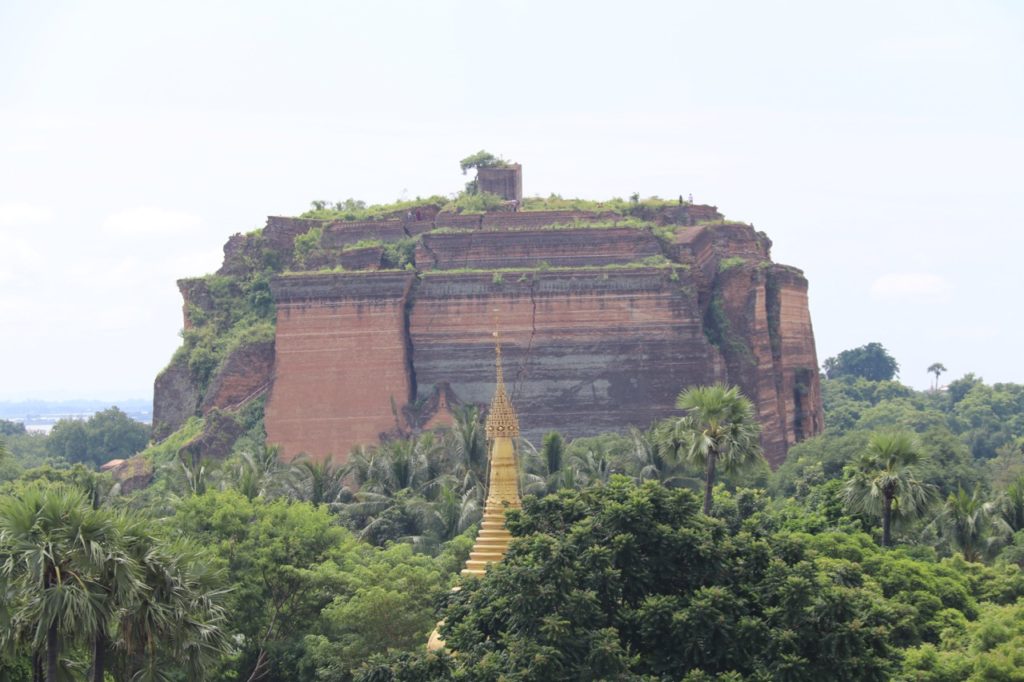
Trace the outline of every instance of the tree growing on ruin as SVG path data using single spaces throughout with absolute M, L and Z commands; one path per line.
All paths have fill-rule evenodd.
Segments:
M 504 168 L 508 166 L 509 162 L 501 157 L 493 154 L 485 150 L 481 150 L 464 158 L 460 162 L 460 167 L 464 176 L 470 169 L 491 168 Z M 469 195 L 476 195 L 479 190 L 478 184 L 476 178 L 467 183 L 465 187 L 465 193 Z
M 460 167 L 463 174 L 467 173 L 469 169 L 476 168 L 506 168 L 510 163 L 505 159 L 484 150 L 479 151 L 464 158 L 460 162 Z

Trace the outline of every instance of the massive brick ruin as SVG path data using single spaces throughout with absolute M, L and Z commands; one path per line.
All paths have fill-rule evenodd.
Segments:
M 238 234 L 227 242 L 221 274 L 242 274 L 257 247 L 292 257 L 294 237 L 322 227 L 321 249 L 303 267 L 345 269 L 286 273 L 270 284 L 277 316 L 275 341 L 241 348 L 223 363 L 203 397 L 189 385 L 187 372 L 172 364 L 157 381 L 154 418 L 162 428 L 172 429 L 192 413 L 231 408 L 241 400 L 266 392 L 266 433 L 288 459 L 301 453 L 344 460 L 353 446 L 447 422 L 458 404 L 486 405 L 493 391 L 492 329 L 497 317 L 503 332 L 507 381 L 526 437 L 538 445 L 543 433 L 556 429 L 569 438 L 641 426 L 675 413 L 674 399 L 685 387 L 719 381 L 737 384 L 754 402 L 762 424 L 764 453 L 773 465 L 781 463 L 790 444 L 822 431 L 823 421 L 815 347 L 807 301 L 807 281 L 799 270 L 771 262 L 769 238 L 745 224 L 724 222 L 714 207 L 683 204 L 652 209 L 641 224 L 615 213 L 575 211 L 522 211 L 472 215 L 449 213 L 425 206 L 388 219 L 358 222 L 331 222 L 271 217 L 258 242 Z M 390 242 L 416 238 L 414 268 L 388 270 L 382 247 L 350 248 L 368 238 Z M 179 283 L 190 306 L 202 305 L 200 279 Z

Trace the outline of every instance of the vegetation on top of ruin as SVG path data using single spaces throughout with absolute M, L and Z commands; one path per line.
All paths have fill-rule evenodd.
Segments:
M 426 198 L 404 199 L 382 204 L 368 204 L 364 201 L 351 198 L 335 202 L 316 200 L 311 202 L 310 209 L 300 214 L 298 218 L 330 221 L 362 221 L 404 217 L 406 213 L 419 207 L 435 206 L 446 212 L 465 213 L 483 213 L 506 208 L 507 201 L 495 194 L 463 191 L 449 196 L 434 195 Z M 546 197 L 536 196 L 524 197 L 517 209 L 526 212 L 549 211 L 580 211 L 609 212 L 643 219 L 659 210 L 690 204 L 681 197 L 677 199 L 666 199 L 656 196 L 641 198 L 637 193 L 626 199 L 616 197 L 605 200 L 596 200 L 577 198 L 566 198 L 554 193 Z
M 689 269 L 688 265 L 673 262 L 662 255 L 653 255 L 640 260 L 623 263 L 612 263 L 601 265 L 571 266 L 553 266 L 543 261 L 533 267 L 465 268 L 437 269 L 425 270 L 419 274 L 424 277 L 430 277 L 465 274 L 486 274 L 495 273 L 504 275 L 521 273 L 520 282 L 527 276 L 545 272 L 560 273 L 568 272 L 600 274 L 616 270 L 631 270 L 641 268 L 647 268 L 676 269 L 684 272 Z
M 418 196 L 411 200 L 401 199 L 394 202 L 381 204 L 368 204 L 364 201 L 351 198 L 342 201 L 332 202 L 321 200 L 312 200 L 310 209 L 300 214 L 299 218 L 329 221 L 361 221 L 403 217 L 408 212 L 416 208 L 431 205 L 441 207 L 447 204 L 451 201 L 449 197 L 436 195 L 423 198 Z
M 510 162 L 505 159 L 484 150 L 479 151 L 464 158 L 460 162 L 460 167 L 464 175 L 471 169 L 488 168 L 506 168 L 510 166 Z
M 546 211 L 565 210 L 607 212 L 614 212 L 623 215 L 631 215 L 636 212 L 638 208 L 659 209 L 688 204 L 682 197 L 678 199 L 663 199 L 657 196 L 642 198 L 636 192 L 627 199 L 616 197 L 606 200 L 593 200 L 578 198 L 565 198 L 558 194 L 553 193 L 546 197 L 536 196 L 524 197 L 520 205 L 520 210 L 527 211 Z
M 507 204 L 506 200 L 499 196 L 489 192 L 467 191 L 457 195 L 443 206 L 442 210 L 446 212 L 472 215 L 473 214 L 481 214 L 501 209 Z
M 724 258 L 719 261 L 718 268 L 719 272 L 723 272 L 743 265 L 747 263 L 747 258 L 740 256 L 734 256 L 730 257 Z
M 446 196 L 435 195 L 425 198 L 417 196 L 414 200 L 401 199 L 391 203 L 369 204 L 362 200 L 351 198 L 339 201 L 312 200 L 310 209 L 300 214 L 300 218 L 334 221 L 361 221 L 388 218 L 402 218 L 415 208 L 431 205 L 449 212 L 474 214 L 506 209 L 510 202 L 497 195 L 480 191 L 476 179 L 468 182 L 462 191 Z M 648 219 L 657 212 L 668 208 L 693 205 L 692 198 L 680 195 L 675 199 L 666 199 L 653 195 L 642 199 L 639 192 L 635 192 L 626 199 L 616 197 L 602 201 L 577 198 L 565 198 L 555 192 L 546 197 L 536 196 L 524 197 L 515 208 L 522 211 L 579 211 L 612 212 L 620 215 Z M 460 160 L 460 169 L 464 175 L 473 169 L 510 167 L 512 162 L 485 150 L 481 150 Z
M 205 392 L 217 370 L 235 349 L 247 344 L 274 340 L 274 308 L 270 291 L 270 278 L 276 271 L 267 268 L 240 276 L 210 274 L 189 280 L 194 285 L 201 283 L 203 303 L 189 302 L 186 313 L 192 326 L 181 331 L 183 342 L 172 357 L 171 365 L 185 361 L 192 377 L 201 393 Z
M 460 162 L 460 168 L 464 176 L 471 169 L 498 168 L 508 168 L 511 164 L 505 159 L 484 150 L 480 150 L 474 154 L 464 158 Z M 475 178 L 466 183 L 462 196 L 473 196 L 487 193 L 480 193 L 477 178 Z
M 418 275 L 424 277 L 469 274 L 521 274 L 520 279 L 510 281 L 522 281 L 525 276 L 546 272 L 561 273 L 568 272 L 591 273 L 598 274 L 616 270 L 628 270 L 644 268 L 670 269 L 674 272 L 687 272 L 690 268 L 689 264 L 673 262 L 659 253 L 640 260 L 621 263 L 610 263 L 602 265 L 568 266 L 553 266 L 543 261 L 536 265 L 527 267 L 471 268 L 467 267 L 444 269 L 433 269 L 417 271 Z M 347 270 L 340 266 L 308 270 L 289 270 L 281 273 L 280 277 L 298 277 L 321 274 L 342 273 L 354 276 L 369 275 L 384 272 L 412 271 L 411 263 L 400 267 L 386 266 L 376 270 Z
M 665 229 L 673 230 L 682 227 L 672 225 L 664 226 L 652 221 L 629 217 L 624 217 L 619 219 L 574 219 L 569 222 L 557 222 L 538 226 L 506 227 L 501 228 L 501 232 L 534 231 L 550 231 L 584 229 L 605 229 L 626 228 L 656 230 Z M 483 231 L 495 231 L 487 229 L 445 226 L 441 226 L 424 233 L 430 235 L 457 234 L 466 234 L 479 233 Z
M 323 226 L 313 226 L 306 233 L 296 236 L 293 243 L 293 259 L 299 266 L 304 266 L 311 257 L 322 252 L 322 246 Z

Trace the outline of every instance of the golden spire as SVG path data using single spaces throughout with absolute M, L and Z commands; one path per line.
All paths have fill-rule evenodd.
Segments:
M 496 340 L 495 352 L 496 374 L 496 386 L 495 393 L 492 399 L 485 426 L 485 431 L 488 439 L 493 440 L 499 437 L 515 438 L 519 436 L 519 426 L 517 416 L 507 396 L 503 379 L 503 372 L 500 339 L 500 332 L 496 330 L 493 334 Z
M 492 442 L 489 465 L 488 490 L 481 526 L 461 576 L 484 576 L 488 565 L 501 561 L 507 552 L 512 538 L 510 533 L 505 527 L 505 511 L 510 508 L 519 508 L 521 504 L 518 488 L 518 471 L 512 438 L 519 437 L 519 425 L 515 412 L 507 396 L 504 384 L 501 355 L 500 336 L 495 319 L 496 388 L 487 418 L 485 428 L 487 436 Z M 427 650 L 445 649 L 445 643 L 439 632 L 443 620 L 428 638 Z

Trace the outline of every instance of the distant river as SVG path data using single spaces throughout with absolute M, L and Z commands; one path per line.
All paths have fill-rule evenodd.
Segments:
M 84 421 L 93 416 L 94 412 L 87 413 L 70 413 L 60 414 L 30 415 L 23 417 L 15 417 L 10 420 L 23 423 L 28 431 L 38 433 L 48 434 L 56 423 L 58 421 L 63 419 L 80 420 Z M 150 422 L 149 414 L 138 414 L 128 413 L 128 416 L 137 421 L 148 425 Z

